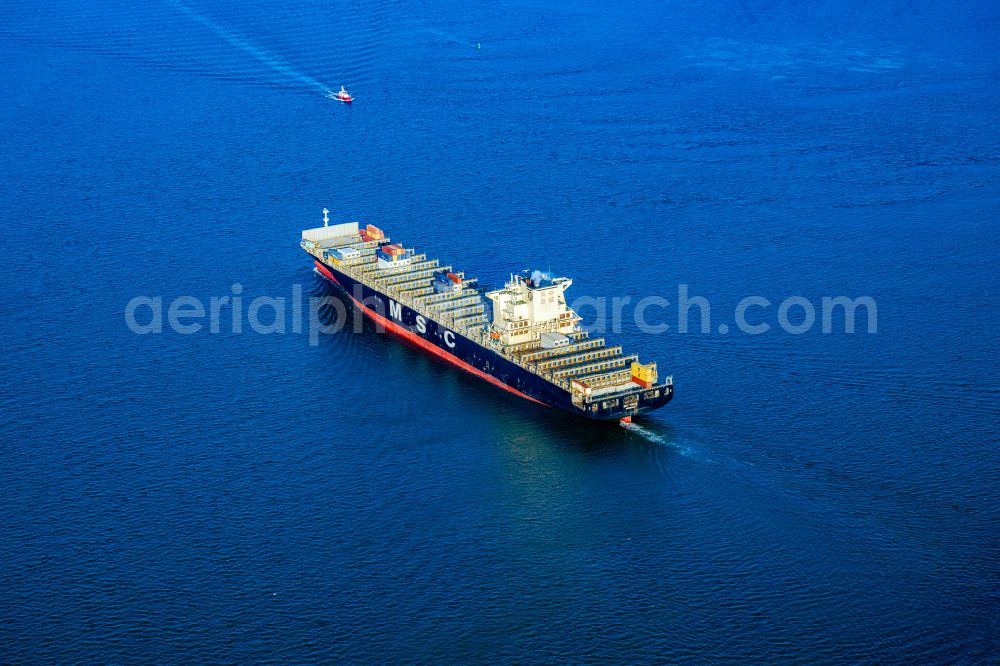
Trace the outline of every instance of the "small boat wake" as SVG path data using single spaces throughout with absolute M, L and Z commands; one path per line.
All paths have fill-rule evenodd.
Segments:
M 170 5 L 196 22 L 206 27 L 231 46 L 243 52 L 275 72 L 308 88 L 315 88 L 321 91 L 329 91 L 328 87 L 318 80 L 303 73 L 279 57 L 259 47 L 243 36 L 222 26 L 196 11 L 181 0 L 166 0 Z
M 435 29 L 425 29 L 421 32 L 432 35 L 443 41 L 473 48 L 477 50 L 481 49 L 481 42 L 472 42 L 458 37 L 450 33 Z

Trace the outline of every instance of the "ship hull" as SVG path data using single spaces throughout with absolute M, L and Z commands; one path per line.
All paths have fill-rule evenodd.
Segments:
M 573 403 L 570 393 L 474 340 L 467 338 L 460 332 L 419 313 L 389 296 L 358 281 L 327 264 L 314 260 L 317 270 L 325 277 L 340 287 L 357 307 L 376 324 L 439 358 L 508 392 L 535 403 L 559 409 L 591 419 L 612 420 L 649 412 L 666 404 L 673 396 L 672 386 L 658 387 L 642 392 L 635 408 L 625 410 L 621 398 L 598 401 L 584 408 L 579 407 Z

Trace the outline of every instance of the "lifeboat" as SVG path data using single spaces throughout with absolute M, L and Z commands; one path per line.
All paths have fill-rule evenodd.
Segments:
M 353 102 L 353 98 L 345 88 L 344 86 L 341 86 L 340 91 L 336 93 L 335 98 L 337 100 L 348 104 Z

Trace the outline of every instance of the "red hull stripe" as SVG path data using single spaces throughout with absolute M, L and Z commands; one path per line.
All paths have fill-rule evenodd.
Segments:
M 349 294 L 352 300 L 360 308 L 372 319 L 394 333 L 442 359 L 449 362 L 466 371 L 482 379 L 520 397 L 544 406 L 549 406 L 507 385 L 498 379 L 479 370 L 465 362 L 445 352 L 429 342 L 375 312 L 362 304 Z
M 325 276 L 335 282 L 339 284 L 339 282 L 329 270 L 321 263 L 317 260 L 314 260 L 317 269 Z

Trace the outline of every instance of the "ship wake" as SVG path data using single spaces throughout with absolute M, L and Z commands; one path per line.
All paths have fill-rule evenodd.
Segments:
M 328 96 L 333 93 L 329 87 L 316 79 L 303 73 L 279 57 L 266 51 L 254 44 L 247 38 L 218 24 L 207 17 L 197 12 L 180 0 L 167 0 L 170 5 L 196 22 L 204 26 L 213 32 L 226 43 L 248 55 L 274 72 L 290 80 L 309 88 L 313 88 Z
M 650 443 L 675 449 L 684 457 L 695 457 L 695 453 L 691 447 L 680 443 L 676 441 L 671 441 L 658 434 L 652 430 L 636 423 L 620 421 L 619 425 L 623 428 L 631 433 L 640 437 Z

